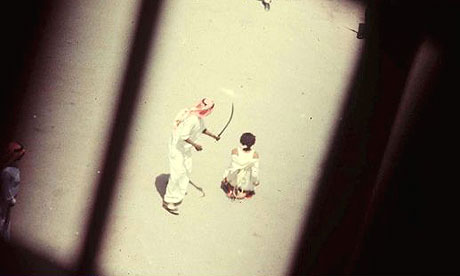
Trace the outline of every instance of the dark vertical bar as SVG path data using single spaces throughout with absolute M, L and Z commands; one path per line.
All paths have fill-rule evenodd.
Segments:
M 112 128 L 108 149 L 105 159 L 105 163 L 102 172 L 98 185 L 96 199 L 93 207 L 91 216 L 88 221 L 85 239 L 78 264 L 77 275 L 90 275 L 96 273 L 96 267 L 102 241 L 106 226 L 107 217 L 109 216 L 113 195 L 117 188 L 117 179 L 120 169 L 120 161 L 123 155 L 126 143 L 127 136 L 130 132 L 133 116 L 136 106 L 140 88 L 145 72 L 146 63 L 150 54 L 154 28 L 158 17 L 162 2 L 161 0 L 143 0 L 141 4 L 133 42 L 130 53 L 122 85 L 119 91 L 120 96 L 117 110 Z
M 338 123 L 318 181 L 312 204 L 304 228 L 304 232 L 293 260 L 290 275 L 342 275 L 351 258 L 355 245 L 359 238 L 360 226 L 366 214 L 365 209 L 368 203 L 390 133 L 407 75 L 407 71 L 413 58 L 413 49 L 417 45 L 418 33 L 410 33 L 413 24 L 398 25 L 390 20 L 384 21 L 382 17 L 382 6 L 379 1 L 370 1 L 366 13 L 366 26 L 368 30 L 364 47 L 359 64 L 351 83 L 343 109 L 341 119 Z M 392 17 L 402 17 L 407 15 L 397 11 Z M 404 41 L 404 46 L 399 42 Z
M 453 99 L 457 96 L 453 91 L 459 91 L 458 65 L 460 61 L 459 49 L 460 45 L 456 36 L 460 6 L 459 1 L 426 1 L 424 6 L 417 2 L 416 9 L 418 14 L 425 14 L 416 21 L 417 28 L 423 28 L 425 40 L 418 55 L 418 60 L 414 62 L 412 76 L 408 79 L 406 91 L 393 132 L 381 170 L 363 229 L 363 236 L 355 251 L 353 267 L 349 270 L 350 274 L 365 275 L 378 274 L 382 275 L 395 274 L 443 274 L 458 275 L 460 270 L 458 259 L 459 238 L 458 215 L 458 163 L 450 160 L 458 160 L 459 138 L 454 129 L 458 127 L 458 101 Z M 410 12 L 415 11 L 411 6 Z
M 453 139 L 453 128 L 458 125 L 458 101 L 452 99 L 458 88 L 458 63 L 459 58 L 455 24 L 460 6 L 456 1 L 421 1 L 377 0 L 370 2 L 366 24 L 369 30 L 362 59 L 349 93 L 343 114 L 343 119 L 338 126 L 328 154 L 297 253 L 293 260 L 291 275 L 331 275 L 454 274 L 458 274 L 458 228 L 454 227 L 458 219 L 458 162 L 448 160 L 458 160 L 458 138 Z M 410 74 L 420 43 L 427 38 L 437 46 L 427 48 L 419 62 L 423 62 L 414 75 Z
M 402 171 L 403 163 L 407 156 L 410 143 L 414 142 L 421 121 L 428 108 L 429 100 L 433 98 L 434 87 L 440 74 L 442 63 L 442 49 L 432 41 L 426 40 L 421 45 L 413 64 L 391 133 L 379 171 L 367 211 L 355 250 L 353 258 L 346 274 L 353 274 L 353 268 L 358 268 L 360 272 L 371 273 L 410 273 L 426 271 L 420 268 L 425 266 L 419 262 L 419 258 L 425 244 L 418 241 L 423 238 L 417 228 L 418 221 L 398 222 L 397 229 L 398 234 L 393 237 L 404 237 L 403 241 L 389 251 L 396 251 L 391 253 L 392 258 L 385 258 L 386 269 L 380 266 L 376 272 L 369 264 L 365 269 L 356 265 L 360 259 L 373 259 L 362 254 L 366 239 L 371 230 L 374 219 L 384 209 L 390 209 L 399 204 L 400 196 L 406 189 L 410 189 L 412 197 L 418 196 L 422 181 L 417 183 L 403 182 L 398 179 L 398 173 Z M 399 207 L 398 213 L 407 212 L 408 206 L 411 213 L 416 214 L 421 206 L 414 205 L 410 206 L 413 198 L 405 198 L 409 205 Z M 394 221 L 387 220 L 379 225 L 383 229 L 390 229 L 394 227 Z M 379 241 L 382 254 L 386 250 L 382 243 L 389 243 L 389 240 L 382 239 L 386 242 Z M 392 220 L 401 219 L 393 215 Z M 415 217 L 407 219 L 412 221 Z M 397 185 L 399 190 L 395 189 Z M 427 255 L 425 252 L 421 254 Z

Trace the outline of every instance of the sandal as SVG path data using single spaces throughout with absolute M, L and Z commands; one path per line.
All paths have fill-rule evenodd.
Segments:
M 175 215 L 179 215 L 179 210 L 176 204 L 172 203 L 169 203 L 163 202 L 162 207 L 170 213 Z

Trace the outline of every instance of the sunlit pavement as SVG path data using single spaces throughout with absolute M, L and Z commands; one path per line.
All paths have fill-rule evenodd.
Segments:
M 325 151 L 339 114 L 363 42 L 353 32 L 364 19 L 364 8 L 351 1 L 274 0 L 268 13 L 259 1 L 242 0 L 226 1 L 221 0 L 205 1 L 174 0 L 164 4 L 134 120 L 102 251 L 98 261 L 101 272 L 109 275 L 286 275 L 309 204 Z M 27 99 L 21 117 L 24 122 L 16 136 L 28 147 L 28 154 L 22 161 L 22 185 L 17 207 L 13 209 L 12 238 L 63 265 L 72 267 L 79 253 L 101 168 L 120 84 L 136 21 L 137 7 L 133 1 L 81 1 L 65 4 L 69 14 L 54 14 L 47 26 L 44 46 L 32 72 L 33 80 L 28 88 L 35 96 Z M 193 105 L 203 95 L 216 101 L 216 111 L 205 120 L 209 129 L 217 134 L 227 122 L 233 101 L 235 108 L 233 120 L 218 143 L 207 137 L 199 138 L 204 150 L 193 154 L 193 182 L 204 190 L 205 196 L 191 185 L 177 217 L 161 208 L 160 192 L 168 171 L 167 146 L 172 120 L 179 109 Z M 248 130 L 257 136 L 256 148 L 261 156 L 261 185 L 252 199 L 241 203 L 229 201 L 219 187 L 223 170 L 229 164 L 231 148 L 238 146 L 239 136 Z

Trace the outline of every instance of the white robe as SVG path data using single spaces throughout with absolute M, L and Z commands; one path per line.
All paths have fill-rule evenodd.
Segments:
M 224 176 L 232 186 L 240 188 L 245 191 L 254 191 L 254 183 L 259 181 L 259 158 L 254 157 L 255 150 L 253 148 L 249 151 L 244 151 L 241 147 L 237 147 L 237 154 L 232 154 L 232 158 L 230 166 L 224 171 Z
M 193 146 L 184 141 L 188 139 L 194 142 L 205 129 L 204 120 L 193 114 L 189 114 L 180 120 L 180 122 L 176 126 L 171 136 L 169 144 L 169 159 L 170 175 L 167 186 L 164 201 L 168 203 L 178 203 L 182 201 L 185 196 L 190 179 L 192 168 L 192 150 Z M 184 110 L 181 110 L 176 118 L 184 114 Z

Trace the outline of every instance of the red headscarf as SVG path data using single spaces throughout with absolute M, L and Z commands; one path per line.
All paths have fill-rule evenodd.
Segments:
M 11 165 L 11 163 L 20 159 L 24 155 L 26 151 L 23 146 L 20 143 L 16 142 L 10 142 L 7 147 L 3 159 L 4 161 L 3 166 L 7 166 Z
M 215 105 L 213 101 L 207 98 L 204 98 L 198 102 L 195 107 L 188 109 L 184 109 L 179 112 L 176 116 L 174 123 L 174 129 L 175 129 L 191 114 L 193 114 L 201 118 L 203 118 L 207 116 L 213 111 L 214 105 Z
M 204 98 L 200 101 L 199 101 L 195 107 L 190 109 L 191 114 L 195 114 L 201 118 L 203 118 L 209 115 L 213 110 L 215 104 L 214 103 L 211 99 L 205 98 Z

